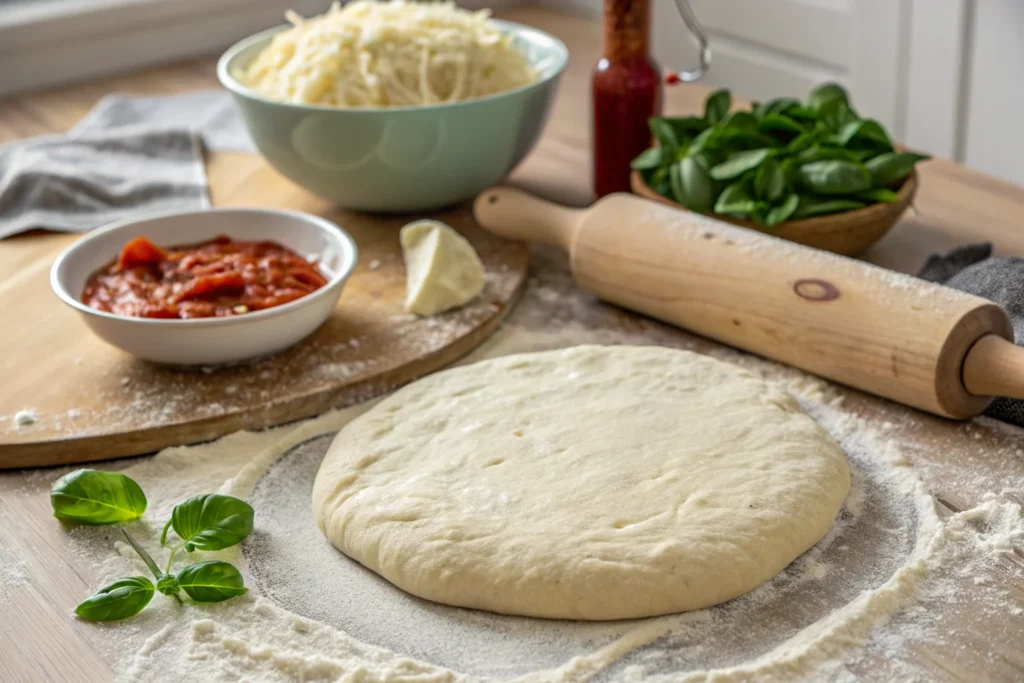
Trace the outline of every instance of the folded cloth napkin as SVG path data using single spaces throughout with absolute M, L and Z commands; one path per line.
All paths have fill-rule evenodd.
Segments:
M 255 152 L 255 148 L 228 91 L 210 90 L 168 96 L 138 97 L 115 94 L 104 97 L 68 134 L 37 137 L 0 146 L 0 238 L 35 228 L 77 232 L 84 232 L 112 221 L 151 213 L 208 208 L 210 202 L 200 143 L 211 151 Z
M 209 199 L 200 139 L 196 133 L 186 130 L 159 130 L 146 125 L 83 132 L 79 134 L 43 136 L 0 146 L 0 238 L 35 228 L 74 232 L 83 232 L 132 215 L 208 208 Z
M 992 258 L 992 244 L 982 243 L 956 248 L 943 255 L 933 255 L 927 260 L 919 274 L 921 278 L 988 299 L 1002 306 L 1010 316 L 1017 345 L 1024 343 L 1024 259 L 1012 257 Z M 984 413 L 1001 421 L 1024 427 L 1024 399 L 996 398 Z
M 211 151 L 222 151 L 255 153 L 256 149 L 249 136 L 240 114 L 228 91 L 221 90 L 207 90 L 167 96 L 139 97 L 116 94 L 106 96 L 70 131 L 75 134 L 99 130 L 108 130 L 144 124 L 153 128 L 164 129 L 189 129 L 200 135 L 206 148 Z

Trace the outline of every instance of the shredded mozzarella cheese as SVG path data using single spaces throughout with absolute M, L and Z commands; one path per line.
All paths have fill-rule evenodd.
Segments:
M 428 2 L 356 0 L 341 8 L 336 1 L 326 13 L 306 20 L 291 10 L 285 16 L 293 27 L 278 34 L 236 78 L 260 94 L 277 101 L 345 107 L 380 107 L 417 105 L 471 99 L 520 87 L 537 78 L 524 55 L 513 46 L 511 37 L 502 33 L 490 19 L 489 10 L 472 12 L 455 7 L 454 2 Z

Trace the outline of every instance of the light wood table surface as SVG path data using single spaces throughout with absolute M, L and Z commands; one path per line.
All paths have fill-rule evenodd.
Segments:
M 118 653 L 99 651 L 95 626 L 74 620 L 69 610 L 96 587 L 94 578 L 77 569 L 66 532 L 51 516 L 48 498 L 38 484 L 56 477 L 51 471 L 0 472 L 0 563 L 15 556 L 23 562 L 28 579 L 8 588 L 0 587 L 0 681 L 110 681 Z M 999 253 L 1024 255 L 1024 190 L 943 160 L 934 160 L 920 167 L 920 189 L 914 210 L 863 257 L 870 262 L 906 272 L 916 272 L 928 254 L 971 242 L 993 241 Z M 598 56 L 601 30 L 596 22 L 532 8 L 503 12 L 504 17 L 548 30 L 566 41 L 572 54 L 551 121 L 535 151 L 513 176 L 514 183 L 551 199 L 580 206 L 591 202 L 589 159 L 589 73 Z M 887 680 L 889 660 L 904 659 L 917 663 L 932 681 L 1024 681 L 1024 619 L 1008 610 L 1003 618 L 988 618 L 965 598 L 943 612 L 951 631 L 933 640 L 911 643 L 897 652 L 875 651 L 848 668 L 870 680 Z M 213 56 L 174 65 L 0 101 L 0 142 L 70 129 L 102 96 L 112 92 L 153 95 L 216 87 Z M 977 444 L 979 457 L 959 455 L 946 476 L 941 473 L 925 483 L 936 496 L 962 508 L 972 506 L 983 494 L 956 475 L 956 468 L 987 468 L 1002 481 L 1024 481 L 1023 436 L 991 427 L 953 423 L 908 410 L 900 412 L 901 438 L 922 461 L 941 462 L 948 444 Z M 38 232 L 0 241 L 0 301 L 6 280 L 39 275 L 72 237 Z M 207 160 L 215 205 L 252 174 L 266 172 L 258 156 L 215 154 Z M 1024 605 L 1022 570 L 1008 559 L 996 565 L 989 580 L 1005 590 L 1008 604 Z M 665 111 L 682 114 L 699 110 L 707 90 L 698 86 L 681 86 L 668 91 Z M 848 406 L 865 416 L 881 413 L 881 401 L 850 391 Z M 27 370 L 7 366 L 0 359 L 0 379 Z M 635 327 L 648 323 L 622 312 L 622 325 Z M 539 268 L 565 269 L 564 262 L 544 262 Z M 965 579 L 964 598 L 972 591 L 970 578 Z

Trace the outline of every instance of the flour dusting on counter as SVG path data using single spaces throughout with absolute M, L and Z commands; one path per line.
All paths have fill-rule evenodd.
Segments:
M 853 680 L 867 670 L 878 678 L 903 680 L 927 675 L 908 660 L 883 655 L 927 640 L 936 647 L 953 646 L 963 635 L 950 633 L 950 613 L 968 630 L 971 619 L 1017 614 L 1024 604 L 992 578 L 1007 571 L 1020 579 L 1022 570 L 1008 558 L 1024 541 L 1018 482 L 1000 476 L 998 464 L 1024 444 L 1024 432 L 998 429 L 981 422 L 961 426 L 838 389 L 816 378 L 602 306 L 572 286 L 562 269 L 541 269 L 508 324 L 467 360 L 582 343 L 662 344 L 707 353 L 784 384 L 847 451 L 853 472 L 853 489 L 833 531 L 779 576 L 746 596 L 708 610 L 641 621 L 586 624 L 510 618 L 430 604 L 411 598 L 350 562 L 317 537 L 304 487 L 315 470 L 325 437 L 368 408 L 366 404 L 267 432 L 234 434 L 209 444 L 168 450 L 122 469 L 145 489 L 151 503 L 144 520 L 129 528 L 150 549 L 173 505 L 189 495 L 217 490 L 251 499 L 256 506 L 256 530 L 243 546 L 188 559 L 222 558 L 244 565 L 249 595 L 212 606 L 155 601 L 135 619 L 96 628 L 122 680 L 385 681 L 526 680 L 617 680 L 728 681 Z M 70 531 L 80 569 L 97 584 L 142 568 L 108 527 L 79 527 Z M 940 471 L 915 446 L 914 433 L 926 428 L 941 434 L 952 465 Z M 47 487 L 61 472 L 48 471 L 33 484 Z M 971 504 L 955 498 L 960 491 L 979 491 Z

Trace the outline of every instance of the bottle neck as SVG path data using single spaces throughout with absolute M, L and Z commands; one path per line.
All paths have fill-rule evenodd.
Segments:
M 650 18 L 650 0 L 604 0 L 604 57 L 613 62 L 639 58 L 646 58 L 649 54 Z

